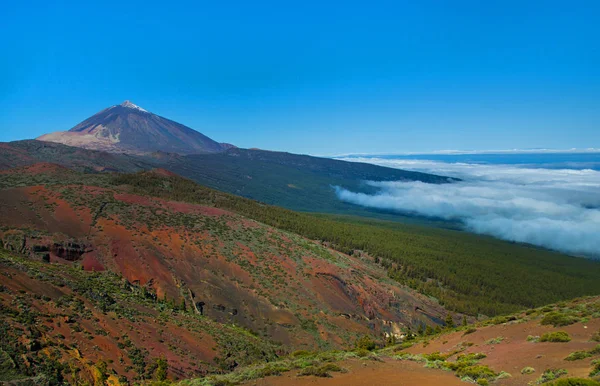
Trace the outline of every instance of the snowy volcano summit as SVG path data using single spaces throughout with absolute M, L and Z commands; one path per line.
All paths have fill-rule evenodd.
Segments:
M 195 130 L 176 122 L 152 113 L 128 100 L 120 104 L 112 106 L 101 111 L 80 123 L 68 131 L 56 132 L 44 135 L 36 139 L 43 141 L 62 143 L 66 145 L 98 150 L 136 154 L 142 154 L 160 151 L 184 154 L 209 153 L 221 152 L 231 147 L 231 145 L 221 144 Z

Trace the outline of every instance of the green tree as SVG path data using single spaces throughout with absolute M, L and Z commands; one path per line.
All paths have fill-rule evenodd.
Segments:
M 446 328 L 454 328 L 455 326 L 452 313 L 448 313 L 445 319 L 445 322 Z
M 370 351 L 375 349 L 377 345 L 376 344 L 371 338 L 370 336 L 366 335 L 364 335 L 356 341 L 355 346 L 358 349 L 363 349 L 368 350 Z
M 156 360 L 156 369 L 154 375 L 156 380 L 159 381 L 165 381 L 167 378 L 168 363 L 166 359 L 163 357 L 161 357 Z
M 107 380 L 108 380 L 108 372 L 107 363 L 101 360 L 96 364 L 96 368 L 98 371 L 99 375 L 97 379 L 97 384 L 100 385 L 105 385 Z

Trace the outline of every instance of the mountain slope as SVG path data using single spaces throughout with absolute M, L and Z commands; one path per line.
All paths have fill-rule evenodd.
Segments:
M 0 174 L 0 215 L 0 238 L 6 248 L 41 259 L 68 264 L 75 263 L 88 270 L 108 270 L 122 275 L 131 282 L 138 282 L 151 288 L 159 297 L 185 303 L 201 314 L 217 321 L 238 324 L 292 347 L 341 347 L 360 334 L 391 332 L 399 334 L 404 327 L 423 323 L 435 325 L 445 316 L 445 310 L 439 304 L 387 278 L 385 270 L 370 261 L 340 253 L 294 234 L 282 231 L 222 209 L 132 193 L 127 185 L 114 186 L 109 175 L 99 175 L 96 180 L 47 165 Z M 33 175 L 34 185 L 27 186 L 21 178 L 25 172 Z M 167 171 L 147 173 L 157 175 L 159 184 Z M 78 175 L 86 185 L 75 184 Z M 49 181 L 41 186 L 42 174 Z
M 154 378 L 161 358 L 164 362 L 166 374 L 170 379 L 197 376 L 228 371 L 233 364 L 244 365 L 260 360 L 274 360 L 282 350 L 281 346 L 231 324 L 222 324 L 184 309 L 178 304 L 158 299 L 151 288 L 130 281 L 112 272 L 84 271 L 79 264 L 50 263 L 9 252 L 0 248 L 0 274 L 3 279 L 0 288 L 0 383 L 15 380 L 15 384 L 50 385 L 73 384 L 101 384 L 124 385 Z
M 460 314 L 447 323 L 447 312 L 438 302 L 399 285 L 385 275 L 416 272 L 411 281 L 419 281 L 421 267 L 414 265 L 430 247 L 438 263 L 426 263 L 425 281 L 445 293 L 456 278 L 449 277 L 447 282 L 430 280 L 441 264 L 451 269 L 467 264 L 480 285 L 479 299 L 489 299 L 490 284 L 521 302 L 522 291 L 511 292 L 519 281 L 533 293 L 540 282 L 548 281 L 560 293 L 588 293 L 597 287 L 597 266 L 589 261 L 540 252 L 539 259 L 550 268 L 570 263 L 578 274 L 573 276 L 552 268 L 553 278 L 540 267 L 519 266 L 509 255 L 516 252 L 530 258 L 521 247 L 498 242 L 504 251 L 480 250 L 493 260 L 505 258 L 515 272 L 528 269 L 529 281 L 502 275 L 507 285 L 489 279 L 490 273 L 477 253 L 462 262 L 446 251 L 453 243 L 432 233 L 421 235 L 417 232 L 399 240 L 408 259 L 400 265 L 352 248 L 348 240 L 364 243 L 364 237 L 377 231 L 277 208 L 199 186 L 164 169 L 119 176 L 107 173 L 83 174 L 57 165 L 41 163 L 0 172 L 0 241 L 11 253 L 0 250 L 0 275 L 7 278 L 0 287 L 0 357 L 6 366 L 0 366 L 0 381 L 39 375 L 51 380 L 60 376 L 70 382 L 109 378 L 111 383 L 148 379 L 202 377 L 196 384 L 232 384 L 218 377 L 203 377 L 231 371 L 233 383 L 297 369 L 310 373 L 335 371 L 336 360 L 351 371 L 349 376 L 334 376 L 332 385 L 362 379 L 368 385 L 376 375 L 390 383 L 423 384 L 455 384 L 455 374 L 397 360 L 413 358 L 394 355 L 406 347 L 395 347 L 374 355 L 362 350 L 350 352 L 319 352 L 333 348 L 350 348 L 359 337 L 369 336 L 381 347 L 387 335 L 389 344 L 429 325 L 425 331 L 434 339 L 421 347 L 448 351 L 447 359 L 454 361 L 457 354 L 494 350 L 478 334 L 435 337 L 433 328 L 461 321 Z M 489 362 L 491 380 L 496 379 L 502 370 L 511 372 L 502 361 L 514 351 L 529 361 L 533 350 L 522 351 L 520 325 L 485 334 L 485 340 L 503 336 L 515 341 L 516 346 L 496 351 L 499 362 Z M 598 304 L 575 304 L 564 319 L 597 329 Z M 539 318 L 543 314 L 567 313 L 565 303 L 512 317 L 499 317 L 483 323 L 489 325 Z M 282 378 L 268 378 L 265 384 L 305 384 L 293 373 Z M 545 343 L 537 346 L 551 355 L 537 364 L 556 364 L 564 350 L 553 352 Z M 589 362 L 567 365 L 574 375 L 582 374 Z M 592 350 L 574 332 L 575 349 Z M 420 238 L 427 246 L 425 250 L 414 249 L 412 243 Z M 417 357 L 430 366 L 450 365 Z M 281 229 L 291 230 L 322 241 L 308 239 Z M 487 242 L 473 235 L 473 245 Z M 294 349 L 319 350 L 315 354 Z M 378 360 L 364 362 L 359 356 Z M 398 379 L 398 371 L 409 372 Z M 389 233 L 391 239 L 402 235 Z
M 357 217 L 316 215 L 291 211 L 207 188 L 165 170 L 122 175 L 102 174 L 79 174 L 67 175 L 64 169 L 57 169 L 54 174 L 40 172 L 51 168 L 34 165 L 3 172 L 0 176 L 0 187 L 20 187 L 42 185 L 71 185 L 73 190 L 77 185 L 97 186 L 140 196 L 149 196 L 168 201 L 179 201 L 197 205 L 217 208 L 318 241 L 339 251 L 361 259 L 379 262 L 386 270 L 386 274 L 399 282 L 438 299 L 448 309 L 473 314 L 495 315 L 583 295 L 600 294 L 600 263 L 464 232 L 384 221 L 369 220 Z M 5 221 L 15 216 L 14 210 L 8 212 Z
M 340 201 L 335 194 L 335 185 L 355 191 L 371 193 L 376 189 L 364 184 L 364 180 L 384 181 L 399 180 L 415 180 L 432 183 L 446 183 L 456 180 L 446 177 L 382 167 L 370 164 L 350 162 L 288 153 L 256 150 L 232 149 L 219 153 L 186 155 L 158 152 L 146 155 L 117 154 L 78 148 L 55 143 L 31 140 L 0 144 L 0 167 L 8 168 L 41 162 L 52 162 L 81 171 L 104 171 L 131 172 L 156 168 L 164 168 L 191 179 L 200 184 L 220 190 L 271 204 L 304 211 L 372 215 L 376 213 L 362 207 Z
M 186 381 L 185 385 L 199 385 L 240 384 L 249 379 L 253 379 L 254 384 L 276 386 L 324 385 L 331 386 L 350 384 L 360 386 L 379 384 L 436 386 L 469 384 L 509 386 L 535 385 L 560 386 L 600 386 L 600 297 L 591 297 L 555 304 L 477 323 L 430 333 L 410 336 L 402 343 L 383 348 L 382 342 L 371 342 L 368 350 L 359 348 L 349 352 L 308 354 L 298 358 L 282 358 L 275 362 L 256 364 L 238 369 L 230 374 Z
M 346 162 L 325 158 L 270 151 L 242 149 L 232 149 L 219 154 L 195 155 L 165 158 L 161 166 L 203 185 L 270 204 L 302 211 L 364 214 L 368 211 L 359 206 L 340 201 L 336 195 L 336 186 L 365 193 L 373 193 L 377 189 L 363 183 L 368 180 L 377 181 L 390 181 L 407 180 L 431 183 L 449 183 L 457 179 L 423 173 L 380 167 L 371 164 Z
M 121 104 L 107 108 L 80 123 L 66 132 L 57 132 L 44 135 L 37 139 L 43 141 L 56 142 L 68 145 L 90 149 L 137 154 L 142 154 L 157 151 L 173 152 L 183 154 L 220 152 L 231 146 L 226 144 L 222 145 L 202 134 L 186 126 L 147 111 L 126 100 Z

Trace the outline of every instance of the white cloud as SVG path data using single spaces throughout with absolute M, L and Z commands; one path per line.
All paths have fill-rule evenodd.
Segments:
M 354 158 L 350 160 L 374 163 L 385 166 L 427 172 L 462 178 L 462 182 L 439 185 L 416 182 L 367 182 L 380 189 L 377 194 L 369 195 L 338 188 L 337 193 L 341 200 L 369 207 L 407 212 L 446 219 L 462 221 L 466 229 L 477 233 L 486 234 L 512 241 L 528 243 L 572 254 L 600 257 L 600 172 L 593 170 L 562 169 L 558 170 L 525 168 L 506 165 L 483 165 L 459 163 L 443 163 L 434 161 L 367 158 Z

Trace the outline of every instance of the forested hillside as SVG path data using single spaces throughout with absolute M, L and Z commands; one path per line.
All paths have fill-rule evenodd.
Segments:
M 112 183 L 132 186 L 132 192 L 166 197 L 177 200 L 201 203 L 231 210 L 258 221 L 314 239 L 329 243 L 335 248 L 346 253 L 364 253 L 387 268 L 390 277 L 439 299 L 443 305 L 451 309 L 471 314 L 497 315 L 579 296 L 600 293 L 600 264 L 595 261 L 572 257 L 536 248 L 457 231 L 348 217 L 336 217 L 295 212 L 209 189 L 177 176 L 162 176 L 156 173 L 138 173 L 116 177 Z

